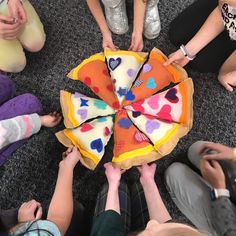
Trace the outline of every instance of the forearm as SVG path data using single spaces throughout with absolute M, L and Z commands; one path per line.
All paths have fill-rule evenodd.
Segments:
M 147 181 L 144 183 L 142 183 L 147 204 L 150 218 L 150 220 L 156 220 L 160 223 L 163 223 L 171 219 L 171 217 L 164 204 L 161 197 L 158 189 L 154 180 L 150 180 L 152 181 Z
M 185 45 L 188 51 L 191 55 L 195 55 L 224 30 L 224 26 L 219 7 L 216 7 L 208 17 L 207 19 L 200 29 L 192 39 Z
M 0 121 L 0 149 L 10 144 L 23 139 L 27 138 L 36 133 L 40 130 L 41 126 L 41 124 L 40 117 L 36 114 L 32 114 L 30 115 L 25 115 L 19 116 L 9 119 Z
M 103 35 L 104 34 L 110 31 L 106 22 L 106 20 L 104 16 L 102 8 L 100 3 L 99 0 L 87 0 L 87 3 L 89 8 L 97 23 Z
M 113 210 L 120 214 L 120 209 L 119 196 L 118 192 L 119 184 L 109 184 L 108 189 L 107 199 L 106 202 L 105 211 L 108 210 Z
M 143 33 L 144 15 L 145 16 L 146 3 L 141 0 L 135 0 L 134 3 L 134 15 L 133 28 L 133 32 L 135 32 L 141 34 Z
M 55 189 L 49 208 L 47 219 L 55 223 L 58 227 L 62 235 L 64 235 L 70 224 L 73 211 L 73 198 L 72 193 L 73 173 L 73 169 L 64 166 L 60 166 L 56 185 Z

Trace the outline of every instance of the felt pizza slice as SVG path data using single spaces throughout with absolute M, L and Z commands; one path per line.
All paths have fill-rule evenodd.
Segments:
M 129 118 L 125 110 L 120 110 L 116 115 L 115 119 L 114 130 L 114 155 L 112 161 L 115 165 L 122 169 L 128 169 L 133 166 L 140 165 L 144 163 L 148 163 L 158 159 L 162 156 L 155 151 L 154 147 L 150 143 L 149 139 L 133 125 L 132 121 Z
M 181 81 L 187 79 L 187 74 L 185 70 L 178 66 L 173 64 L 174 65 L 164 66 L 163 64 L 168 58 L 158 49 L 154 48 L 150 53 L 149 57 L 147 61 L 143 66 L 141 72 L 138 77 L 135 81 L 131 89 L 127 93 L 123 102 L 123 106 L 125 106 L 150 96 L 161 90 L 165 87 L 172 83 L 176 83 Z
M 181 124 L 172 122 L 172 123 L 159 120 L 152 116 L 148 115 L 142 115 L 140 112 L 136 112 L 128 111 L 128 115 L 133 122 L 135 126 L 139 128 L 151 141 L 153 144 L 155 148 L 161 156 L 164 156 L 170 153 L 174 148 L 178 142 L 180 138 L 187 134 L 189 130 L 189 128 Z
M 92 91 L 108 104 L 115 109 L 119 109 L 120 105 L 116 95 L 114 92 L 113 84 L 110 78 L 106 63 L 105 62 L 105 58 L 104 54 L 100 53 L 98 53 L 85 60 L 68 74 L 68 77 L 74 80 L 79 80 L 86 84 L 87 86 L 91 88 Z
M 94 121 L 84 123 L 79 127 L 72 129 L 65 129 L 55 134 L 59 141 L 64 145 L 68 147 L 75 146 L 79 149 L 82 155 L 81 163 L 85 166 L 90 169 L 95 169 L 98 164 L 103 156 L 105 151 L 105 147 L 107 144 L 112 134 L 113 130 L 113 116 L 106 116 L 108 117 L 103 117 L 92 120 Z
M 105 54 L 107 63 L 114 86 L 118 99 L 120 103 L 121 104 L 126 95 L 127 91 L 131 88 L 132 84 L 141 68 L 148 54 L 146 53 L 138 53 L 130 51 L 113 51 L 105 50 Z
M 125 109 L 144 114 L 153 116 L 163 121 L 170 122 L 168 123 L 174 122 L 178 123 L 183 124 L 190 128 L 192 127 L 193 115 L 193 103 L 192 99 L 193 93 L 193 84 L 192 79 L 189 78 L 169 89 L 145 99 L 143 99 L 137 102 L 125 107 Z
M 72 94 L 66 91 L 61 90 L 60 93 L 60 101 L 64 119 L 64 123 L 67 128 L 74 128 L 80 125 L 86 121 L 92 118 L 95 118 L 101 116 L 105 116 L 113 114 L 115 114 L 115 110 L 108 105 L 108 104 L 101 100 L 85 96 L 85 95 L 76 92 L 76 93 Z

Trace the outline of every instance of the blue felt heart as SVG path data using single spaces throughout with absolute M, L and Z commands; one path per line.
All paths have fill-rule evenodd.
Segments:
M 152 77 L 148 79 L 146 83 L 146 87 L 151 89 L 155 89 L 156 88 L 156 84 L 154 78 L 153 79 Z
M 179 99 L 176 95 L 177 93 L 177 89 L 176 88 L 173 88 L 169 89 L 169 90 L 165 96 L 166 99 L 172 103 L 178 103 Z
M 95 150 L 99 153 L 102 152 L 103 148 L 103 144 L 101 138 L 100 138 L 98 139 L 97 139 L 91 142 L 90 145 L 91 149 Z
M 130 89 L 126 95 L 126 100 L 134 101 L 133 100 L 135 99 L 135 95 L 133 94 L 131 90 Z
M 129 119 L 125 118 L 120 119 L 118 122 L 118 126 L 119 124 L 120 128 L 129 129 L 132 124 L 132 123 Z
M 114 71 L 121 63 L 121 58 L 119 57 L 115 59 L 114 58 L 110 58 L 109 61 L 109 66 L 112 71 Z

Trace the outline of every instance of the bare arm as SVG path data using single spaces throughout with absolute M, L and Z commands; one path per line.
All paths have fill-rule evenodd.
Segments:
M 100 3 L 99 0 L 87 0 L 87 3 L 89 8 L 97 23 L 103 35 L 110 31 L 107 25 L 106 20 L 104 16 L 102 8 Z
M 113 210 L 117 212 L 119 215 L 120 213 L 120 206 L 119 202 L 118 189 L 119 185 L 115 184 L 109 184 L 107 198 L 106 202 L 105 211 L 109 210 Z
M 215 38 L 224 30 L 224 26 L 219 7 L 216 7 L 211 13 L 200 29 L 195 35 L 185 46 L 190 55 L 194 56 L 195 55 L 200 51 L 210 42 Z M 168 60 L 163 64 L 167 66 L 173 62 L 175 62 L 182 66 L 185 66 L 189 61 L 184 55 L 182 51 L 180 49 L 170 55 Z
M 62 236 L 66 233 L 71 221 L 73 210 L 73 200 L 72 191 L 73 175 L 73 171 L 75 166 L 79 160 L 81 156 L 77 149 L 74 147 L 73 149 L 69 148 L 65 154 L 64 152 L 64 160 L 60 164 L 58 176 L 56 185 L 55 189 L 49 208 L 47 219 L 55 223 L 58 227 L 60 231 Z
M 197 33 L 186 45 L 186 47 L 191 55 L 195 55 L 224 30 L 224 26 L 219 7 L 216 7 L 210 14 L 205 22 Z
M 149 165 L 145 164 L 139 168 L 139 170 L 141 174 L 140 181 L 142 185 L 144 192 L 148 208 L 149 216 L 150 216 L 150 220 L 155 220 L 159 222 L 159 223 L 163 223 L 171 219 L 171 217 L 163 202 L 156 184 L 154 178 L 156 168 L 156 164 Z

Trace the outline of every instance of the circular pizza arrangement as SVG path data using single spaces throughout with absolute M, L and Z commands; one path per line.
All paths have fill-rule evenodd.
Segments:
M 61 91 L 60 96 L 61 105 L 66 129 L 57 133 L 56 135 L 59 141 L 64 145 L 68 147 L 75 145 L 80 151 L 82 155 L 81 163 L 89 169 L 95 169 L 105 153 L 105 148 L 110 139 L 114 136 L 114 144 L 112 162 L 117 166 L 123 169 L 128 169 L 132 167 L 157 160 L 171 152 L 177 144 L 180 138 L 187 134 L 192 127 L 193 115 L 193 105 L 192 101 L 193 93 L 193 86 L 192 79 L 188 78 L 186 71 L 182 68 L 176 65 L 163 66 L 167 58 L 160 50 L 155 48 L 149 53 L 139 53 L 128 51 L 113 51 L 105 50 L 104 53 L 98 53 L 85 60 L 70 72 L 68 77 L 74 80 L 79 80 L 86 84 L 100 99 L 89 97 L 79 93 L 72 93 L 65 91 Z

